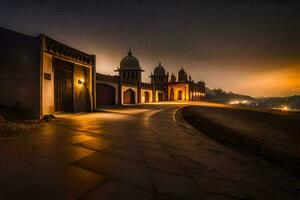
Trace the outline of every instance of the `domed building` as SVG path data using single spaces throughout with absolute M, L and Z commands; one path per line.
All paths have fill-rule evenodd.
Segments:
M 169 100 L 174 101 L 188 101 L 189 99 L 189 85 L 188 78 L 187 74 L 183 68 L 182 66 L 181 68 L 178 72 L 178 81 L 176 81 L 176 78 L 174 74 L 172 72 L 172 76 L 171 81 L 168 85 L 168 94 Z
M 169 75 L 168 72 L 167 74 L 164 68 L 161 64 L 160 62 L 159 65 L 154 69 L 154 73 L 152 75 L 152 72 L 150 77 L 151 79 L 151 83 L 156 85 L 160 85 L 166 83 L 168 83 L 168 79 Z
M 141 74 L 143 71 L 140 66 L 140 62 L 139 61 L 133 54 L 130 48 L 126 56 L 120 61 L 120 65 L 118 69 L 114 71 L 118 71 L 119 73 L 120 79 L 121 77 L 122 82 L 133 82 L 141 81 Z
M 120 64 L 116 71 L 120 74 L 117 76 L 113 76 L 101 74 L 97 74 L 97 101 L 101 107 L 101 105 L 129 104 L 142 103 L 166 101 L 180 101 L 203 100 L 205 96 L 205 83 L 201 82 L 195 83 L 185 70 L 184 70 L 182 66 L 178 72 L 178 78 L 176 81 L 176 77 L 173 73 L 169 81 L 169 72 L 167 72 L 161 62 L 154 69 L 150 76 L 151 80 L 151 83 L 142 82 L 142 69 L 139 60 L 135 57 L 130 48 L 127 54 L 120 62 Z
M 182 66 L 178 73 L 178 81 L 176 81 L 176 77 L 174 76 L 172 72 L 171 82 L 168 83 L 168 96 L 169 100 L 180 101 L 194 101 L 203 100 L 205 96 L 205 83 L 203 82 L 198 82 L 197 84 L 192 80 L 191 76 L 188 76 L 185 70 L 184 70 Z
M 167 98 L 163 98 L 168 96 L 168 90 L 167 92 L 168 85 L 169 73 L 166 73 L 165 68 L 161 65 L 161 61 L 158 66 L 154 69 L 154 73 L 152 75 L 152 72 L 150 77 L 151 79 L 151 84 L 152 84 L 154 89 L 157 91 L 161 90 L 163 92 L 158 92 L 157 97 L 158 101 L 162 101 Z

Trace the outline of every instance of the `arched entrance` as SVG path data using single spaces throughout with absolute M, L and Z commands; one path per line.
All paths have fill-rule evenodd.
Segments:
M 174 90 L 175 89 L 171 88 L 170 93 L 170 100 L 174 100 Z
M 131 89 L 129 89 L 125 91 L 123 97 L 124 95 L 124 98 L 123 103 L 126 104 L 135 104 L 135 92 Z
M 163 101 L 163 93 L 159 92 L 158 95 L 158 101 Z
M 96 98 L 97 106 L 115 105 L 115 88 L 112 86 L 105 84 L 101 84 L 97 83 L 96 86 Z
M 149 92 L 147 91 L 144 93 L 145 97 L 145 101 L 146 103 L 149 102 L 149 98 L 150 100 L 149 96 Z
M 178 92 L 178 100 L 182 100 L 182 91 L 180 89 Z

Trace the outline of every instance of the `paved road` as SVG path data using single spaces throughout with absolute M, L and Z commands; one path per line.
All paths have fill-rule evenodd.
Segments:
M 215 142 L 188 125 L 181 118 L 180 111 L 176 112 L 182 105 L 176 104 L 154 105 L 142 105 L 107 109 L 103 112 L 85 114 L 65 115 L 50 123 L 46 123 L 40 128 L 29 134 L 22 134 L 13 138 L 6 144 L 0 146 L 0 199 L 144 199 L 286 199 L 297 199 L 300 191 L 299 183 L 283 171 L 276 169 L 260 159 L 254 157 L 243 155 Z

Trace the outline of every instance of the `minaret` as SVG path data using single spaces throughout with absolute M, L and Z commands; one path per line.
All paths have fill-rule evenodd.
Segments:
M 169 82 L 176 82 L 176 76 L 172 73 L 171 77 L 171 81 Z

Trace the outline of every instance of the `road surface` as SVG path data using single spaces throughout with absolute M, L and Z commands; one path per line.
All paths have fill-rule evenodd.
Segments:
M 184 121 L 180 114 L 180 108 L 187 105 L 177 104 L 148 104 L 106 109 L 101 112 L 59 115 L 58 119 L 52 122 L 43 124 L 43 126 L 28 134 L 22 134 L 13 138 L 6 144 L 0 146 L 0 199 L 144 199 L 286 199 L 299 199 L 300 185 L 298 181 L 284 172 L 272 166 L 261 159 L 248 155 L 244 155 L 216 142 L 199 132 Z

